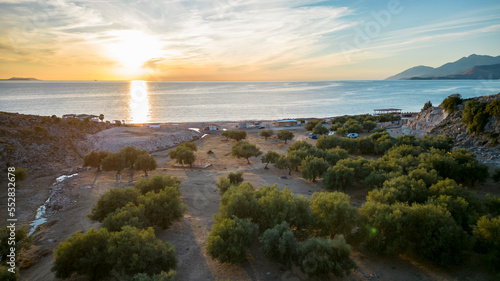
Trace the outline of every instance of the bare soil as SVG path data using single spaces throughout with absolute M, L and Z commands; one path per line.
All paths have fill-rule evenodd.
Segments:
M 173 162 L 167 155 L 168 151 L 154 152 L 159 168 L 149 174 L 150 176 L 159 174 L 176 176 L 182 180 L 181 188 L 182 198 L 189 208 L 184 218 L 166 230 L 156 229 L 156 234 L 158 238 L 172 243 L 176 247 L 178 262 L 176 280 L 308 280 L 297 268 L 291 271 L 281 271 L 279 265 L 269 262 L 263 255 L 257 242 L 251 250 L 247 262 L 241 266 L 222 264 L 205 255 L 206 240 L 213 223 L 213 217 L 218 211 L 220 197 L 215 185 L 219 177 L 224 176 L 231 171 L 244 171 L 244 179 L 258 187 L 277 184 L 280 189 L 287 187 L 297 195 L 309 196 L 314 192 L 326 191 L 322 186 L 321 181 L 314 183 L 304 180 L 298 172 L 294 172 L 286 179 L 279 178 L 288 172 L 281 171 L 269 165 L 270 169 L 265 169 L 259 158 L 251 158 L 248 165 L 246 159 L 237 159 L 229 155 L 234 141 L 226 141 L 218 132 L 204 137 L 196 141 L 198 148 L 197 157 L 201 162 L 213 164 L 206 169 L 173 167 Z M 20 280 L 56 280 L 51 270 L 54 248 L 74 233 L 78 231 L 84 232 L 93 227 L 100 227 L 99 223 L 90 221 L 87 217 L 92 207 L 100 196 L 112 188 L 124 188 L 130 186 L 143 177 L 142 173 L 127 170 L 123 172 L 123 179 L 121 183 L 115 183 L 114 172 L 97 172 L 93 169 L 82 171 L 76 176 L 62 182 L 64 193 L 71 202 L 69 206 L 49 215 L 47 223 L 39 227 L 33 236 L 35 245 L 24 254 Z M 428 263 L 403 256 L 395 257 L 386 257 L 372 254 L 362 249 L 354 248 L 352 255 L 359 267 L 351 275 L 334 280 L 465 280 L 494 280 L 474 257 L 470 263 L 459 268 L 443 269 Z M 25 225 L 34 218 L 37 207 L 45 202 L 56 176 L 52 177 L 31 178 L 22 183 L 17 193 L 18 205 L 18 219 Z M 291 142 L 285 144 L 274 137 L 267 140 L 258 136 L 259 129 L 247 129 L 248 136 L 247 140 L 258 145 L 264 153 L 269 150 L 284 153 Z M 346 192 L 351 195 L 353 205 L 360 206 L 365 200 L 367 192 L 361 184 Z M 306 137 L 308 132 L 301 129 L 294 129 L 296 136 L 294 140 L 306 140 L 312 143 L 316 142 Z M 126 134 L 134 136 L 139 128 L 128 128 Z M 74 276 L 69 280 L 88 280 L 81 276 Z M 2 210 L 0 219 L 5 221 L 6 211 Z M 3 193 L 0 200 L 7 201 Z M 214 154 L 206 154 L 210 149 Z

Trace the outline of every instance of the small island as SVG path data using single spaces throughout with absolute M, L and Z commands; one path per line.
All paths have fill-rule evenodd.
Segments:
M 8 79 L 0 79 L 0 81 L 40 81 L 39 79 L 27 77 L 26 78 L 24 77 L 12 77 Z

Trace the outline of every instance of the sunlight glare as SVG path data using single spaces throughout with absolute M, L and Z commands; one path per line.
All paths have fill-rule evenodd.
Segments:
M 111 56 L 119 62 L 123 68 L 122 71 L 131 74 L 138 74 L 142 72 L 144 63 L 153 58 L 161 56 L 161 45 L 158 40 L 139 31 L 120 31 L 113 35 L 117 38 L 116 41 L 108 46 L 108 50 Z
M 132 123 L 145 123 L 150 122 L 150 107 L 149 96 L 147 88 L 147 85 L 145 81 L 130 81 L 130 98 L 129 102 L 130 112 L 129 116 Z

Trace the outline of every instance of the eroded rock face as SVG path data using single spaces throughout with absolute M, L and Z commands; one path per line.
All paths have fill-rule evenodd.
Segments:
M 470 134 L 466 125 L 462 123 L 462 112 L 467 101 L 471 100 L 489 103 L 496 99 L 500 99 L 500 94 L 495 95 L 485 96 L 464 100 L 453 114 L 449 114 L 440 107 L 433 107 L 427 110 L 423 110 L 414 118 L 409 120 L 407 125 L 402 127 L 403 134 L 414 134 L 418 139 L 426 135 L 444 135 L 451 136 L 455 142 L 455 147 L 464 148 L 471 150 L 481 162 L 495 166 L 500 167 L 500 118 L 493 116 L 490 117 L 482 133 Z

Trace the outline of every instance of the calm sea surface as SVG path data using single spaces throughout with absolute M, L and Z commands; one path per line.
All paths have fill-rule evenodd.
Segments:
M 336 81 L 314 82 L 152 82 L 145 81 L 113 82 L 23 81 L 8 81 L 0 82 L 0 111 L 39 115 L 88 114 L 104 114 L 107 120 L 123 120 L 136 123 L 145 122 L 231 121 L 236 120 L 297 118 L 306 117 L 328 117 L 349 114 L 373 113 L 373 109 L 386 108 L 400 108 L 404 111 L 420 111 L 424 103 L 430 100 L 435 106 L 450 94 L 459 93 L 465 98 L 500 93 L 500 81 L 482 80 L 449 80 L 447 81 Z

